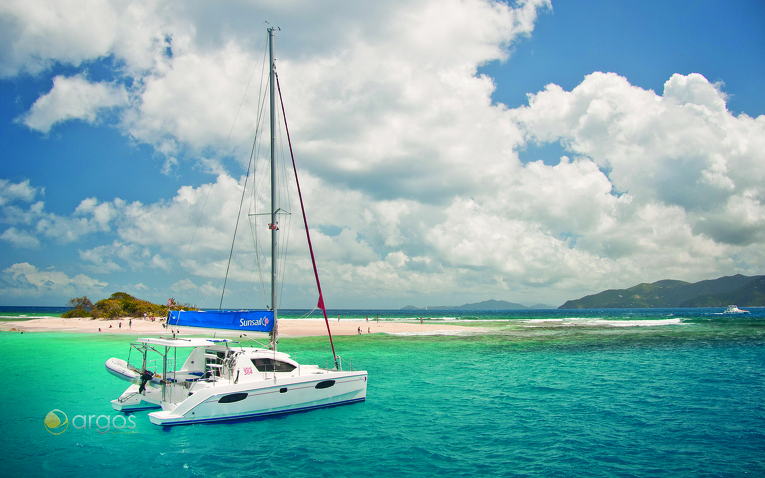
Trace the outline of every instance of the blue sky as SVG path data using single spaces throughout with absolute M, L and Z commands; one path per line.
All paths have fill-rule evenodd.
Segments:
M 755 1 L 726 2 L 716 1 L 652 1 L 625 3 L 604 1 L 581 2 L 565 1 L 554 2 L 553 13 L 541 15 L 530 38 L 519 43 L 510 62 L 494 63 L 480 70 L 497 78 L 498 88 L 495 99 L 511 107 L 526 104 L 526 93 L 541 91 L 551 81 L 569 91 L 579 84 L 585 76 L 594 71 L 615 72 L 629 79 L 631 84 L 661 92 L 666 81 L 674 73 L 700 73 L 713 82 L 725 82 L 724 90 L 731 96 L 727 107 L 735 114 L 745 112 L 751 116 L 765 115 L 765 99 L 761 93 L 765 68 L 761 59 L 765 53 L 765 4 Z
M 303 0 L 268 6 L 252 3 L 70 1 L 32 1 L 0 7 L 0 162 L 0 305 L 62 305 L 71 297 L 86 295 L 96 301 L 120 290 L 160 303 L 170 297 L 204 307 L 217 307 L 256 120 L 256 86 L 241 100 L 251 73 L 260 71 L 266 19 L 277 26 L 277 61 L 328 307 L 351 308 L 453 305 L 490 299 L 557 305 L 589 293 L 668 278 L 695 281 L 733 274 L 762 274 L 765 267 L 765 98 L 764 94 L 765 6 L 756 1 L 584 2 L 389 1 L 364 6 L 341 0 L 320 6 Z M 291 221 L 282 302 L 285 307 L 312 307 L 317 299 L 298 220 Z M 248 226 L 242 224 L 224 306 L 263 307 Z

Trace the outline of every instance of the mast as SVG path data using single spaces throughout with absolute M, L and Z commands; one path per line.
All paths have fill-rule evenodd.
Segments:
M 270 151 L 271 173 L 271 222 L 269 226 L 271 231 L 271 299 L 273 314 L 274 326 L 270 334 L 270 339 L 273 350 L 276 351 L 277 347 L 277 231 L 277 205 L 275 149 L 276 149 L 275 114 L 275 69 L 273 49 L 274 30 L 273 26 L 268 28 L 269 40 L 269 50 L 270 72 L 269 82 L 270 98 Z
M 278 211 L 276 200 L 275 135 L 275 94 L 278 89 L 286 135 L 289 147 L 298 194 L 300 198 L 301 209 L 304 222 L 307 240 L 319 295 L 317 307 L 321 308 L 324 316 L 336 369 L 340 369 L 335 351 L 328 319 L 312 245 L 300 186 L 285 113 L 283 100 L 275 67 L 273 55 L 273 49 L 274 27 L 269 27 L 270 76 L 269 80 L 270 92 L 270 118 L 271 140 L 271 192 L 272 210 L 271 214 L 272 222 L 269 226 L 272 232 L 272 297 L 274 325 L 270 336 L 274 353 L 277 348 L 278 323 L 277 318 L 276 269 L 276 257 L 277 233 L 278 229 L 276 219 Z

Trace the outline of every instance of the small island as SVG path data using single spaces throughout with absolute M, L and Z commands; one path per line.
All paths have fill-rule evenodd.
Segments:
M 93 304 L 88 297 L 71 298 L 68 303 L 73 309 L 61 315 L 65 318 L 77 318 L 110 319 L 126 317 L 136 318 L 145 316 L 154 317 L 165 317 L 169 310 L 199 310 L 186 304 L 180 306 L 172 299 L 170 305 L 160 305 L 139 299 L 124 292 L 116 292 L 109 297 Z

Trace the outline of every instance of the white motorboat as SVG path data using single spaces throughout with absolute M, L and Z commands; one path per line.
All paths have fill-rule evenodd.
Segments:
M 735 305 L 729 305 L 725 311 L 724 310 L 723 314 L 749 314 L 750 312 L 746 310 L 740 309 Z
M 168 318 L 168 327 L 186 326 L 223 329 L 239 332 L 244 341 L 216 338 L 181 338 L 176 336 L 159 338 L 142 338 L 131 344 L 131 352 L 136 349 L 141 364 L 115 358 L 108 359 L 105 365 L 109 373 L 132 384 L 112 403 L 114 410 L 126 412 L 155 408 L 162 409 L 148 414 L 151 422 L 163 426 L 245 418 L 300 411 L 364 401 L 367 389 L 367 372 L 353 369 L 348 361 L 346 365 L 335 353 L 320 284 L 301 195 L 301 208 L 318 291 L 318 308 L 323 311 L 332 352 L 332 359 L 323 369 L 317 365 L 301 365 L 285 353 L 277 351 L 277 274 L 272 266 L 277 263 L 278 216 L 285 213 L 277 204 L 276 196 L 275 137 L 275 91 L 278 87 L 273 56 L 273 28 L 268 28 L 270 60 L 271 178 L 271 208 L 268 227 L 271 237 L 271 306 L 268 310 L 248 311 L 171 311 Z M 269 332 L 269 345 L 251 346 L 244 332 Z M 293 157 L 293 165 L 298 193 L 300 189 Z

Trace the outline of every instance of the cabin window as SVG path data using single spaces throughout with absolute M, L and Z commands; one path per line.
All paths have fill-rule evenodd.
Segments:
M 248 395 L 248 393 L 233 393 L 235 394 L 230 394 L 223 397 L 219 399 L 219 403 L 231 403 L 240 401 L 246 399 Z
M 323 389 L 331 387 L 335 384 L 335 380 L 328 380 L 317 383 L 315 387 L 317 389 Z
M 269 358 L 254 358 L 250 360 L 259 372 L 289 372 L 293 371 L 296 367 L 289 363 L 276 360 Z

